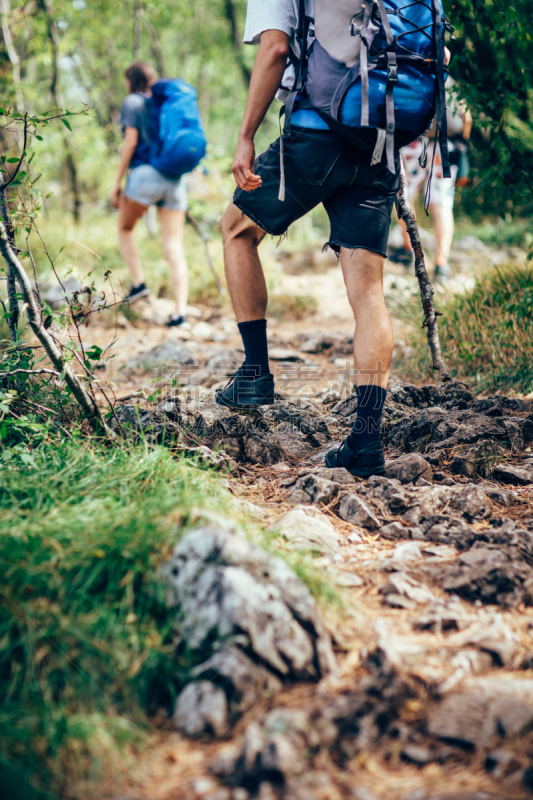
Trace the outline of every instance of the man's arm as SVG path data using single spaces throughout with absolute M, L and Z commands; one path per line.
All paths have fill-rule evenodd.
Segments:
M 254 174 L 254 163 L 255 157 L 254 136 L 279 88 L 285 70 L 289 46 L 289 37 L 285 32 L 278 30 L 267 30 L 262 33 L 259 47 L 252 73 L 244 117 L 240 132 L 232 169 L 237 186 L 247 191 L 254 190 L 261 185 L 261 178 Z

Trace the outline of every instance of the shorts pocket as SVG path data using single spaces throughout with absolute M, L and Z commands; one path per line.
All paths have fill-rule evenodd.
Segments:
M 326 133 L 326 138 L 304 132 L 297 131 L 290 136 L 283 136 L 284 158 L 284 167 L 287 178 L 294 182 L 311 185 L 322 185 L 330 174 L 338 160 L 344 148 L 344 143 L 336 136 Z
M 400 181 L 400 172 L 393 174 L 387 169 L 373 178 L 372 185 L 385 191 L 396 191 L 399 189 Z

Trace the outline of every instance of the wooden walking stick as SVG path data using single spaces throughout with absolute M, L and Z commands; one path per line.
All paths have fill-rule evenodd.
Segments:
M 442 356 L 438 332 L 437 319 L 442 313 L 435 310 L 433 300 L 434 290 L 429 279 L 425 264 L 425 259 L 418 227 L 415 216 L 408 198 L 408 190 L 404 167 L 400 158 L 401 168 L 401 182 L 396 201 L 396 206 L 399 218 L 405 222 L 415 257 L 415 272 L 419 285 L 424 315 L 423 328 L 427 327 L 427 338 L 433 361 L 433 369 L 438 370 L 441 381 L 445 382 L 451 380 L 450 372 Z

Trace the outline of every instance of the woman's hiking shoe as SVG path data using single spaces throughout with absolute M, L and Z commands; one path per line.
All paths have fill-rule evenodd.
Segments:
M 132 287 L 127 295 L 123 298 L 122 303 L 133 303 L 149 295 L 150 291 L 143 283 L 138 286 Z
M 356 451 L 351 448 L 347 438 L 338 449 L 331 450 L 326 454 L 325 463 L 328 468 L 336 468 L 343 467 L 352 475 L 358 477 L 368 477 L 372 475 L 385 475 L 385 464 L 382 443 L 378 442 Z
M 169 319 L 166 324 L 167 327 L 178 327 L 182 329 L 190 330 L 191 326 L 187 319 L 187 317 L 183 315 L 173 314 Z
M 412 249 L 408 250 L 404 247 L 401 247 L 390 251 L 387 255 L 387 259 L 392 262 L 401 264 L 407 269 L 411 268 L 414 264 L 415 259 L 414 256 L 414 252 Z
M 435 265 L 434 278 L 437 283 L 443 284 L 447 282 L 451 279 L 451 268 L 448 262 L 444 265 Z
M 245 364 L 243 364 L 230 379 L 227 385 L 222 389 L 217 391 L 215 397 L 216 403 L 223 406 L 238 408 L 242 408 L 273 404 L 275 399 L 274 396 L 274 379 L 272 374 L 265 375 L 256 379 L 244 378 L 244 372 Z

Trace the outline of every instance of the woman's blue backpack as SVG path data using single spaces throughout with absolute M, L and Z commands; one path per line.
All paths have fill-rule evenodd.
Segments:
M 444 49 L 444 31 L 454 31 L 443 12 L 441 0 L 353 0 L 354 13 L 350 25 L 351 35 L 361 37 L 360 60 L 350 67 L 330 56 L 313 35 L 314 19 L 305 13 L 305 0 L 299 0 L 299 23 L 298 38 L 302 55 L 297 65 L 295 82 L 285 107 L 285 134 L 290 133 L 292 109 L 298 100 L 298 108 L 313 107 L 331 128 L 359 147 L 373 151 L 372 163 L 379 163 L 386 147 L 387 167 L 395 173 L 395 152 L 425 132 L 435 115 L 439 126 L 443 174 L 450 176 L 447 144 Z
M 165 176 L 171 179 L 177 179 L 194 169 L 205 155 L 207 142 L 197 102 L 197 92 L 193 87 L 179 79 L 162 79 L 151 85 L 150 114 L 152 139 L 150 157 L 150 164 Z

